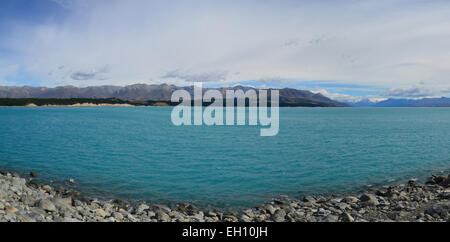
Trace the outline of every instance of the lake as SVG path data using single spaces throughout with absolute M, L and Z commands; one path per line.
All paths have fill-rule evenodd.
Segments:
M 412 178 L 423 178 L 433 173 L 448 171 L 450 163 L 450 108 L 280 108 L 280 127 L 278 136 L 260 137 L 260 126 L 174 126 L 170 118 L 172 107 L 97 107 L 75 108 L 46 108 L 0 107 L 0 168 L 27 173 L 31 170 L 40 173 L 40 179 L 45 182 L 74 179 L 82 192 L 90 196 L 105 199 L 115 198 L 161 202 L 178 201 L 192 202 L 201 206 L 210 205 L 223 207 L 250 206 L 265 202 L 280 194 L 298 196 L 336 192 L 350 192 L 373 185 L 402 181 Z

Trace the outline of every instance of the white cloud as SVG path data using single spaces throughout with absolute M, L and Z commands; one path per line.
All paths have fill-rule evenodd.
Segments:
M 161 78 L 170 80 L 172 79 L 179 80 L 187 82 L 218 82 L 226 80 L 228 73 L 225 71 L 215 71 L 204 73 L 192 73 L 184 71 L 177 70 L 173 70 L 164 74 Z
M 54 0 L 68 9 L 69 17 L 42 25 L 14 26 L 15 32 L 10 34 L 6 45 L 19 54 L 23 69 L 42 79 L 45 84 L 50 86 L 60 84 L 89 85 L 111 84 L 120 85 L 145 82 L 167 82 L 175 84 L 188 80 L 201 79 L 211 82 L 232 82 L 248 80 L 263 80 L 267 77 L 278 77 L 274 79 L 334 80 L 338 83 L 353 83 L 391 88 L 401 88 L 423 82 L 425 87 L 450 88 L 450 62 L 450 3 L 443 1 L 329 1 L 325 2 L 279 1 L 153 1 L 144 0 L 124 1 L 115 0 L 82 1 Z M 92 71 L 108 65 L 108 72 L 98 75 Z M 176 72 L 174 78 L 167 78 L 171 70 L 189 70 Z M 65 66 L 64 72 L 57 69 L 61 66 Z
M 329 92 L 325 89 L 316 89 L 310 91 L 314 93 L 319 93 L 329 98 L 340 102 L 347 103 L 356 103 L 364 100 L 368 100 L 372 102 L 377 102 L 382 101 L 387 99 L 386 97 L 372 96 L 373 95 L 367 96 L 352 96 L 347 94 L 337 93 L 331 93 Z
M 428 88 L 423 85 L 416 85 L 412 87 L 402 88 L 392 88 L 385 91 L 380 94 L 385 97 L 396 98 L 411 98 L 418 99 L 422 98 L 441 97 L 450 94 L 450 89 Z

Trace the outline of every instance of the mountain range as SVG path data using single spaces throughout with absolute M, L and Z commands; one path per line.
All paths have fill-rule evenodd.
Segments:
M 115 98 L 120 100 L 137 102 L 150 101 L 156 102 L 160 101 L 169 102 L 173 92 L 177 90 L 187 90 L 193 97 L 193 86 L 179 87 L 179 86 L 163 84 L 135 84 L 124 86 L 113 86 L 111 85 L 83 87 L 67 86 L 62 86 L 51 88 L 45 87 L 19 86 L 0 86 L 0 98 L 22 99 L 27 98 L 50 99 L 70 99 L 77 98 L 104 99 Z M 280 106 L 295 106 L 318 107 L 343 107 L 347 106 L 362 107 L 450 107 L 450 98 L 443 97 L 439 98 L 407 99 L 396 99 L 392 98 L 382 101 L 374 102 L 368 99 L 364 99 L 355 103 L 344 103 L 333 100 L 319 93 L 313 93 L 309 91 L 290 88 L 279 89 L 280 101 Z M 204 88 L 204 91 L 211 89 L 219 90 L 225 96 L 226 90 L 236 90 L 240 89 L 244 91 L 252 89 L 257 92 L 259 90 L 252 87 L 244 86 L 233 86 L 235 87 Z
M 434 98 L 412 99 L 396 99 L 392 98 L 382 101 L 377 102 L 373 102 L 367 99 L 364 99 L 356 103 L 349 103 L 350 106 L 363 107 L 450 107 L 450 98 L 443 97 L 439 98 Z
M 146 84 L 135 84 L 122 87 L 120 86 L 95 86 L 87 87 L 61 86 L 52 88 L 24 86 L 20 87 L 6 86 L 0 86 L 0 98 L 10 98 L 14 99 L 21 98 L 61 99 L 82 98 L 100 99 L 115 98 L 127 101 L 170 101 L 173 92 L 177 90 L 185 90 L 193 95 L 193 86 L 180 87 L 173 85 L 162 84 L 158 85 L 154 84 L 150 85 Z M 296 106 L 319 107 L 343 107 L 348 105 L 331 99 L 320 94 L 313 93 L 309 91 L 289 88 L 279 89 L 280 102 L 280 106 Z M 257 92 L 258 90 L 252 87 L 242 86 L 235 86 L 233 87 L 209 88 L 203 90 L 214 89 L 219 90 L 223 95 L 228 90 L 236 90 L 240 89 L 244 91 L 253 89 Z

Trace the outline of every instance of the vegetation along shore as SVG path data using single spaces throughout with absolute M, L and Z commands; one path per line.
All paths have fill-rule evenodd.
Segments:
M 424 185 L 411 180 L 406 184 L 396 185 L 387 185 L 376 188 L 371 188 L 357 195 L 349 196 L 307 196 L 300 200 L 287 197 L 282 197 L 262 205 L 249 209 L 225 212 L 218 209 L 202 210 L 191 204 L 178 203 L 172 206 L 145 203 L 133 204 L 121 200 L 107 201 L 98 201 L 84 197 L 77 191 L 36 183 L 33 178 L 39 175 L 32 172 L 29 177 L 24 178 L 15 173 L 4 172 L 0 173 L 0 222 L 45 222 L 49 221 L 68 222 L 88 221 L 115 222 L 216 222 L 224 221 L 231 222 L 261 222 L 265 221 L 286 222 L 365 222 L 400 221 L 423 222 L 434 221 L 450 222 L 450 176 L 431 176 Z

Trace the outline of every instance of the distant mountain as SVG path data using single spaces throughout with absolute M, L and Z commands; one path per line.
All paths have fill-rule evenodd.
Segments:
M 411 99 L 390 99 L 376 103 L 375 107 L 450 107 L 450 98 L 447 98 L 444 97 L 440 98 L 427 98 L 415 100 Z
M 450 107 L 450 98 L 443 97 L 439 98 L 434 98 L 412 99 L 393 99 L 393 98 L 378 102 L 372 102 L 369 100 L 363 100 L 359 102 L 355 103 L 349 104 L 350 106 L 359 107 Z
M 371 107 L 375 106 L 377 102 L 371 101 L 370 99 L 366 98 L 363 99 L 357 102 L 347 103 L 351 106 L 356 107 Z
M 46 99 L 53 98 L 60 99 L 83 98 L 103 99 L 110 98 L 115 98 L 128 101 L 169 101 L 173 92 L 177 90 L 185 90 L 193 95 L 193 86 L 184 87 L 180 87 L 172 85 L 163 84 L 159 85 L 135 84 L 122 87 L 118 86 L 97 86 L 80 88 L 73 86 L 64 86 L 52 88 L 42 87 L 34 87 L 26 86 L 20 87 L 0 86 L 0 98 L 41 98 Z M 297 106 L 320 107 L 343 107 L 349 105 L 335 101 L 320 94 L 315 94 L 309 91 L 287 88 L 279 89 L 280 101 L 280 106 Z M 251 87 L 239 86 L 231 87 L 214 88 L 224 94 L 228 90 L 234 90 L 241 89 L 245 91 L 251 89 L 258 90 Z

